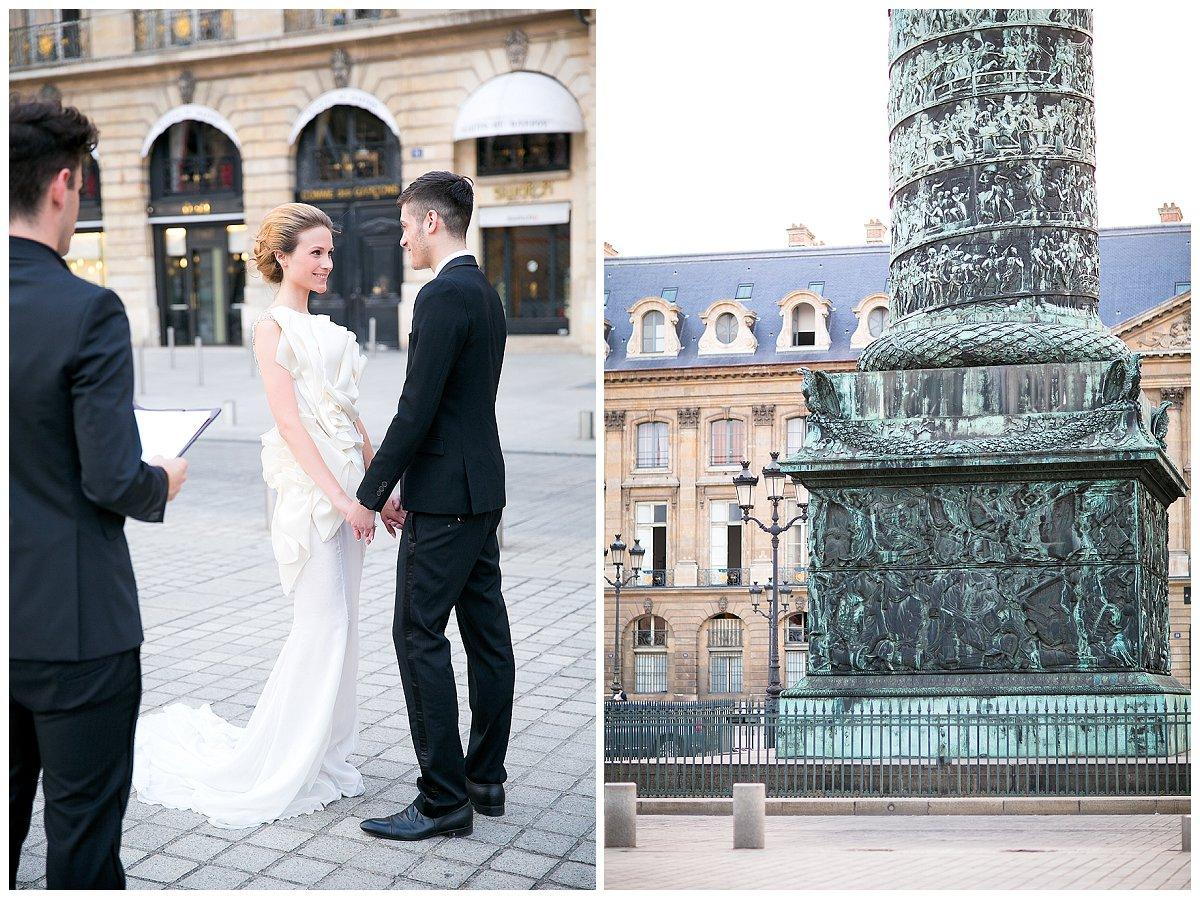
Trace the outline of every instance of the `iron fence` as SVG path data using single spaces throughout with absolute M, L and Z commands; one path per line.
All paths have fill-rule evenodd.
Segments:
M 1190 732 L 1187 700 L 1132 703 L 1109 697 L 1032 700 L 1017 696 L 989 700 L 989 704 L 941 698 L 935 708 L 879 706 L 871 700 L 783 699 L 777 715 L 762 700 L 605 703 L 605 782 L 634 782 L 643 797 L 730 797 L 733 783 L 764 782 L 768 797 L 1165 796 L 1190 794 Z

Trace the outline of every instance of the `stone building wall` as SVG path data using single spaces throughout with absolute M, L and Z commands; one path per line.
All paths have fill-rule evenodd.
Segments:
M 245 223 L 252 238 L 268 209 L 295 198 L 295 148 L 287 139 L 296 119 L 313 100 L 336 87 L 331 53 L 343 49 L 351 59 L 347 85 L 381 101 L 399 125 L 403 184 L 427 170 L 459 168 L 473 175 L 475 140 L 453 141 L 453 125 L 460 106 L 473 90 L 493 76 L 519 67 L 551 76 L 570 90 L 583 112 L 586 132 L 572 136 L 570 172 L 483 178 L 477 184 L 477 207 L 493 204 L 507 191 L 519 199 L 532 181 L 538 201 L 567 201 L 571 203 L 570 335 L 549 344 L 586 352 L 594 351 L 596 314 L 594 183 L 595 179 L 594 30 L 570 10 L 409 10 L 390 18 L 309 32 L 285 33 L 283 10 L 235 10 L 233 40 L 160 50 L 133 51 L 133 10 L 90 10 L 90 54 L 84 59 L 10 71 L 10 90 L 32 96 L 52 85 L 65 104 L 77 106 L 97 124 L 108 285 L 121 296 L 129 314 L 134 343 L 155 346 L 159 341 L 152 231 L 145 212 L 149 201 L 149 158 L 142 155 L 142 145 L 156 121 L 183 103 L 179 76 L 186 69 L 196 78 L 192 103 L 214 109 L 231 125 L 241 144 Z M 250 269 L 242 314 L 244 343 L 249 343 L 249 327 L 270 302 L 271 290 Z M 415 293 L 433 274 L 405 268 L 400 307 L 400 339 L 407 339 Z M 506 54 L 506 40 L 518 28 L 529 39 L 523 65 L 515 67 Z M 481 253 L 478 223 L 467 237 L 472 250 Z

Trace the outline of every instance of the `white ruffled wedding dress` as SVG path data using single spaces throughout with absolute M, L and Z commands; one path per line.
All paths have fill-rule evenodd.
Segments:
M 139 719 L 136 731 L 133 782 L 139 801 L 202 812 L 215 827 L 240 828 L 312 812 L 341 797 L 363 793 L 362 774 L 348 760 L 357 743 L 358 601 L 365 547 L 327 497 L 298 464 L 275 427 L 262 437 L 264 480 L 278 494 L 270 532 L 284 593 L 294 594 L 294 624 L 245 729 L 218 718 L 207 704 L 197 708 L 178 703 Z M 352 497 L 364 475 L 361 438 L 356 428 L 358 386 L 365 363 L 353 334 L 324 317 L 275 306 L 265 316 L 280 325 L 281 335 L 275 360 L 292 374 L 301 420 L 334 476 Z

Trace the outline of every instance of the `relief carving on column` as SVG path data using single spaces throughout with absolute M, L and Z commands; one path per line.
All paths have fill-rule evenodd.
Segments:
M 689 407 L 687 408 L 681 408 L 677 410 L 678 423 L 680 428 L 687 428 L 694 429 L 698 427 L 699 421 L 699 407 Z

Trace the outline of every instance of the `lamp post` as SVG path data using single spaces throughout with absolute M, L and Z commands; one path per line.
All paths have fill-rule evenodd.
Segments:
M 640 545 L 639 539 L 635 539 L 633 547 L 628 550 L 630 561 L 630 570 L 627 575 L 624 569 L 626 545 L 621 539 L 621 533 L 616 533 L 613 541 L 604 552 L 605 556 L 610 556 L 614 572 L 614 578 L 610 579 L 605 575 L 605 581 L 615 589 L 615 611 L 613 677 L 611 687 L 614 698 L 622 691 L 621 682 L 621 627 L 620 598 L 622 589 L 635 581 L 641 572 L 645 550 Z
M 787 477 L 777 462 L 778 452 L 772 452 L 770 462 L 762 471 L 767 497 L 771 504 L 771 522 L 769 526 L 750 514 L 753 508 L 753 497 L 759 478 L 749 472 L 749 461 L 742 461 L 742 470 L 733 480 L 744 523 L 752 522 L 772 537 L 772 569 L 768 610 L 765 614 L 760 608 L 760 602 L 764 589 L 755 583 L 750 586 L 751 603 L 755 612 L 769 619 L 769 647 L 768 682 L 766 690 L 767 708 L 771 718 L 777 716 L 779 696 L 781 692 L 778 634 L 779 607 L 788 607 L 792 591 L 789 585 L 779 585 L 779 538 L 798 523 L 806 521 L 808 516 L 808 503 L 798 501 L 799 514 L 785 524 L 780 525 L 780 504 L 783 500 Z

